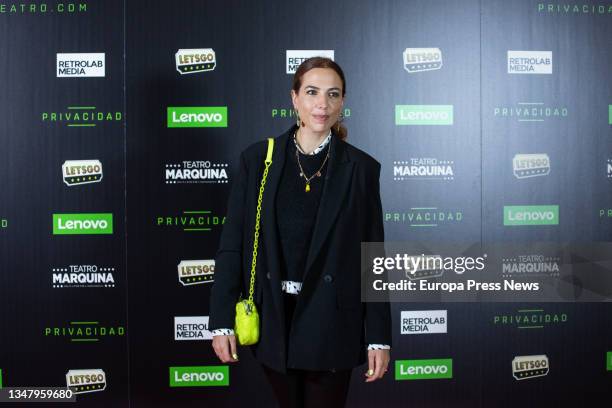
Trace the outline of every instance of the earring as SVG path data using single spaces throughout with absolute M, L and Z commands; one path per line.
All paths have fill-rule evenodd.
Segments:
M 297 119 L 296 122 L 298 129 L 301 125 L 301 121 L 299 115 L 299 113 L 296 109 L 296 115 Z

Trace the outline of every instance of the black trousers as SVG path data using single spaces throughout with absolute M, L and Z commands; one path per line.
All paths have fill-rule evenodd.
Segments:
M 345 406 L 351 377 L 352 369 L 319 371 L 292 369 L 288 369 L 286 374 L 278 372 L 262 364 L 263 370 L 274 392 L 280 408 L 341 408 Z M 288 334 L 296 302 L 296 295 L 284 294 L 284 301 L 286 321 L 286 336 Z

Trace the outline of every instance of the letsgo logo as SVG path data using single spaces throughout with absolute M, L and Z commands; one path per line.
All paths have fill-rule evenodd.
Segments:
M 214 70 L 216 66 L 216 55 L 213 49 L 209 48 L 204 49 L 179 49 L 175 55 L 176 69 L 182 75 L 210 71 Z
M 97 108 L 93 106 L 68 106 L 65 111 L 57 112 L 43 112 L 41 115 L 42 122 L 61 123 L 65 123 L 69 127 L 96 127 L 98 124 L 112 122 L 120 122 L 122 119 L 122 112 L 107 112 L 97 111 Z
M 69 338 L 71 342 L 98 342 L 100 338 L 115 337 L 122 337 L 125 333 L 125 328 L 122 326 L 100 326 L 98 321 L 72 321 L 68 326 L 52 327 L 46 327 L 44 330 L 44 337 L 65 337 Z
M 440 48 L 406 48 L 403 54 L 404 69 L 410 73 L 437 70 L 441 69 L 442 65 L 442 54 Z
M 540 176 L 544 176 L 550 174 L 550 160 L 547 154 L 516 154 L 513 159 L 513 173 L 516 178 L 521 179 Z
M 453 125 L 453 105 L 395 105 L 395 125 Z
M 548 374 L 549 370 L 549 362 L 546 355 L 533 355 L 531 356 L 518 356 L 513 359 L 512 364 L 512 371 L 513 377 L 517 380 L 521 380 L 544 376 Z
M 74 214 L 53 214 L 53 235 L 70 235 L 93 234 L 113 234 L 113 218 L 112 213 L 76 213 Z
M 435 379 L 448 379 L 453 378 L 452 371 L 452 359 L 426 359 L 421 360 L 395 360 L 395 380 L 412 380 Z
M 169 383 L 170 387 L 190 387 L 213 386 L 229 386 L 229 368 L 226 364 L 225 366 L 202 366 L 180 367 L 169 367 Z
M 79 370 L 69 370 L 66 374 L 66 380 L 67 386 L 74 394 L 81 394 L 102 391 L 106 389 L 106 376 L 103 370 L 99 369 L 83 369 Z
M 57 63 L 57 77 L 105 77 L 105 53 L 57 53 L 56 59 Z
M 334 50 L 286 50 L 286 74 L 294 74 L 301 63 L 305 60 L 309 58 L 317 56 L 331 58 L 329 59 L 334 60 Z
M 62 171 L 64 183 L 69 186 L 87 184 L 100 182 L 103 177 L 102 163 L 98 160 L 66 160 L 62 166 Z
M 218 127 L 227 127 L 227 107 L 223 106 L 224 107 L 167 107 L 167 128 L 195 128 Z
M 533 206 L 504 206 L 504 213 L 503 220 L 504 226 L 519 226 L 542 225 L 559 225 L 559 209 L 558 205 L 535 205 Z
M 552 74 L 552 51 L 509 51 L 507 52 L 508 74 Z
M 189 260 L 181 261 L 178 266 L 178 277 L 180 282 L 183 286 L 187 286 L 205 283 L 209 283 L 214 281 L 214 277 L 215 261 L 214 260 Z

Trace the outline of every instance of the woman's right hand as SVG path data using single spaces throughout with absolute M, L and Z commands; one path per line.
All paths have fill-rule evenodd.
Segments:
M 236 340 L 235 335 L 218 335 L 213 337 L 212 346 L 218 358 L 224 363 L 238 362 L 238 357 L 236 347 Z

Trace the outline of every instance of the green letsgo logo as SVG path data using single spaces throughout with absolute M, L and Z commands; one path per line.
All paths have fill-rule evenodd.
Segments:
M 511 327 L 515 327 L 519 329 L 541 329 L 553 325 L 565 324 L 568 320 L 568 315 L 564 313 L 547 313 L 542 309 L 521 309 L 511 314 L 503 315 L 497 315 L 493 316 L 493 326 Z
M 227 127 L 227 107 L 167 107 L 167 128 L 192 128 L 215 127 Z
M 113 234 L 113 218 L 112 213 L 77 213 L 75 214 L 53 214 L 53 235 L 69 235 L 92 234 Z
M 452 369 L 452 359 L 428 359 L 424 360 L 395 360 L 395 380 L 410 380 L 433 379 L 448 379 L 453 378 Z
M 395 121 L 396 125 L 453 125 L 453 105 L 395 105 Z
M 97 110 L 97 108 L 92 106 L 68 106 L 65 111 L 55 112 L 43 112 L 41 115 L 42 122 L 57 123 L 64 123 L 69 127 L 95 127 L 99 124 L 122 121 L 122 112 L 106 112 Z
M 534 206 L 504 206 L 504 210 L 503 221 L 505 226 L 543 225 L 559 225 L 559 209 L 558 205 L 536 205 Z
M 209 232 L 213 228 L 224 224 L 225 220 L 225 216 L 221 217 L 212 214 L 212 211 L 208 210 L 196 210 L 194 211 L 182 211 L 181 215 L 161 216 L 156 217 L 155 222 L 156 226 L 161 227 L 169 227 L 173 228 L 177 227 L 186 232 Z
M 229 386 L 229 366 L 192 366 L 190 367 L 169 367 L 169 374 L 170 372 L 169 383 L 170 387 L 190 387 L 213 386 Z
M 98 342 L 100 338 L 115 337 L 120 337 L 125 335 L 125 327 L 121 326 L 100 326 L 99 322 L 95 321 L 72 321 L 68 326 L 54 327 L 45 327 L 44 332 L 44 337 L 62 337 L 69 338 L 71 342 Z
M 607 372 L 608 371 L 612 371 L 612 352 L 607 352 L 606 361 Z M 0 373 L 0 388 L 1 386 L 1 371 Z

